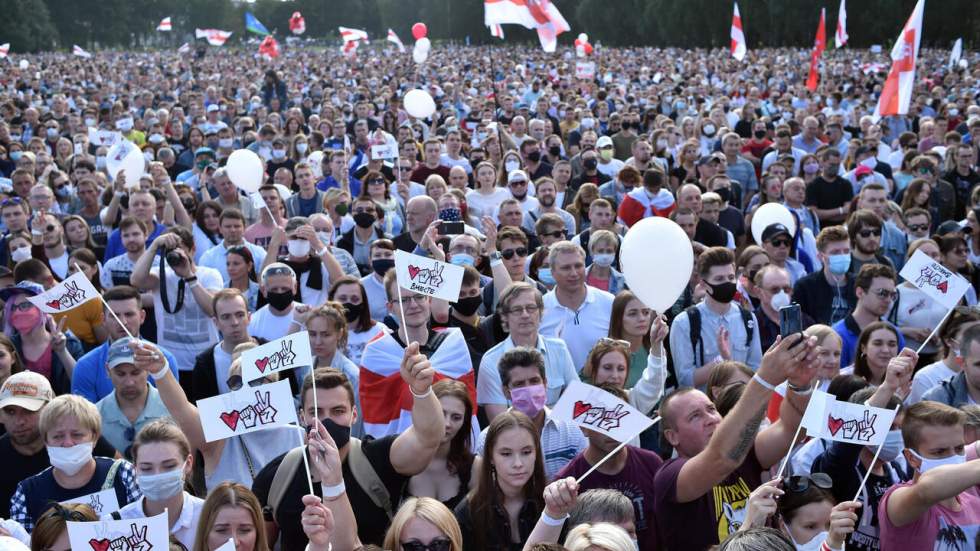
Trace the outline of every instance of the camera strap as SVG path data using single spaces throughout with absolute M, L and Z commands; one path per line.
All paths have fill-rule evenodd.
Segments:
M 166 277 L 165 271 L 166 267 L 165 253 L 161 250 L 159 265 L 159 276 L 161 301 L 165 311 L 169 314 L 174 314 L 180 311 L 183 306 L 185 297 L 185 288 L 186 284 L 182 277 L 180 278 L 177 285 L 177 301 L 175 309 L 171 310 L 167 292 Z

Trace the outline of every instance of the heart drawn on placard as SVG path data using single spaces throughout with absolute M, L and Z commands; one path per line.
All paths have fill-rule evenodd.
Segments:
M 587 403 L 580 401 L 576 401 L 573 407 L 573 419 L 578 417 L 590 410 L 593 406 L 589 403 Z
M 948 290 L 948 280 L 946 280 L 936 285 L 936 288 L 944 294 L 946 294 Z
M 844 424 L 844 420 L 839 418 L 835 418 L 831 415 L 828 415 L 828 428 L 830 429 L 832 437 L 833 435 L 834 437 Z
M 240 413 L 238 410 L 234 410 L 231 412 L 225 412 L 220 415 L 221 420 L 233 431 L 236 429 L 238 422 L 240 418 Z
M 421 270 L 421 268 L 417 266 L 413 265 L 409 265 L 408 268 L 409 275 L 411 279 L 414 279 Z
M 49 308 L 56 309 L 60 309 L 61 304 L 59 300 L 52 300 L 45 303 Z
M 89 544 L 94 551 L 107 551 L 110 546 L 110 540 L 105 538 L 99 540 L 93 539 L 89 539 Z
M 256 367 L 263 373 L 268 365 L 269 361 L 269 357 L 265 357 L 267 358 L 257 359 L 255 362 Z

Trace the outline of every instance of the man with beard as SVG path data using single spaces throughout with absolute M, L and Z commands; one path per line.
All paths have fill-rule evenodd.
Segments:
M 849 218 L 846 226 L 851 242 L 851 254 L 852 258 L 849 270 L 849 276 L 854 277 L 865 264 L 882 264 L 894 268 L 892 261 L 881 252 L 882 224 L 881 218 L 870 210 L 862 209 L 853 213 Z
M 196 357 L 193 372 L 193 393 L 189 398 L 192 402 L 232 391 L 229 385 L 228 376 L 232 361 L 232 353 L 239 344 L 250 342 L 263 342 L 249 336 L 248 329 L 251 318 L 245 298 L 239 289 L 222 289 L 213 296 L 214 312 L 213 321 L 223 339 Z
M 561 217 L 566 227 L 567 235 L 574 235 L 576 230 L 574 217 L 569 213 L 556 205 L 557 197 L 557 185 L 554 180 L 548 177 L 537 180 L 536 186 L 536 195 L 538 202 L 538 207 L 528 213 L 533 225 L 543 215 L 549 213 L 555 214 Z

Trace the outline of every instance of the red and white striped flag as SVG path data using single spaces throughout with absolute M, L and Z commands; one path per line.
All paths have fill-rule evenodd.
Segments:
M 922 21 L 924 5 L 924 0 L 918 0 L 912 13 L 905 25 L 891 52 L 892 65 L 883 87 L 874 114 L 876 120 L 882 116 L 907 114 L 912 94 L 915 77 L 915 66 L 919 49 L 922 31 Z
M 530 29 L 537 29 L 540 43 L 546 52 L 554 52 L 557 46 L 557 36 L 563 32 L 569 31 L 570 27 L 556 6 L 549 0 L 485 0 L 485 26 L 508 24 L 518 24 Z
M 211 46 L 222 46 L 233 33 L 229 31 L 225 31 L 216 29 L 196 29 L 195 32 L 196 39 L 205 38 Z
M 178 49 L 178 53 L 187 53 L 191 51 L 191 48 L 189 44 L 189 43 L 184 42 Z
M 360 370 L 359 390 L 365 433 L 376 438 L 404 432 L 412 425 L 411 412 L 413 400 L 410 390 L 401 377 L 400 368 L 405 349 L 391 336 L 385 333 L 368 343 L 363 354 Z M 435 380 L 450 378 L 459 380 L 466 385 L 474 402 L 476 398 L 475 377 L 465 339 L 458 328 L 450 328 L 439 347 L 429 358 L 436 373 Z
M 292 15 L 289 22 L 289 27 L 292 33 L 296 35 L 300 35 L 304 33 L 306 29 L 305 20 L 300 12 L 296 10 Z
M 504 39 L 504 33 L 502 25 L 498 24 L 488 25 L 490 32 L 491 36 L 502 39 Z
M 368 41 L 368 36 L 367 32 L 362 30 L 343 27 L 338 27 L 341 37 L 344 42 L 358 41 L 362 40 L 366 42 Z
M 350 57 L 356 56 L 356 51 L 360 42 L 359 40 L 352 40 L 344 42 L 340 49 L 343 55 Z
M 835 35 L 835 48 L 841 48 L 848 42 L 848 37 L 846 29 L 846 13 L 845 0 L 841 0 L 838 15 L 838 23 Z
M 825 16 L 825 9 L 822 9 L 815 38 L 814 48 L 811 54 L 811 61 L 806 86 L 809 90 L 814 91 L 817 89 L 819 80 L 819 60 L 826 47 Z
M 731 43 L 731 56 L 738 60 L 742 61 L 746 55 L 747 49 L 742 22 L 739 11 L 737 1 L 734 5 L 734 9 L 731 29 L 730 33 Z
M 279 45 L 272 35 L 267 35 L 260 44 L 259 49 L 259 54 L 268 58 L 277 58 L 280 54 Z
M 172 31 L 171 17 L 163 18 L 155 30 L 159 31 Z
M 387 41 L 388 41 L 394 44 L 398 47 L 400 53 L 404 53 L 405 49 L 404 45 L 400 39 L 397 35 L 393 30 L 389 28 L 387 36 Z
M 73 45 L 73 52 L 72 50 L 73 55 L 84 58 L 91 58 L 92 54 L 83 49 L 77 45 Z
M 9 43 L 5 43 L 1 45 L 0 46 L 0 59 L 8 57 L 10 45 Z

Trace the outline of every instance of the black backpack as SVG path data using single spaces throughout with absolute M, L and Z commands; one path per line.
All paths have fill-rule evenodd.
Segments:
M 690 340 L 696 363 L 700 354 L 700 364 L 703 365 L 704 361 L 704 351 L 703 340 L 701 336 L 701 314 L 697 305 L 688 307 L 685 311 L 687 314 L 690 326 Z M 739 310 L 745 330 L 746 336 L 745 346 L 750 347 L 753 335 L 754 324 L 751 312 L 739 306 Z

